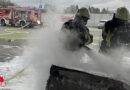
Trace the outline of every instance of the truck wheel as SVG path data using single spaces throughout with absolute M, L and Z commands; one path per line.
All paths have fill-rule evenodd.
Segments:
M 6 26 L 5 21 L 6 20 L 1 20 L 1 26 Z
M 20 26 L 23 27 L 21 26 L 25 26 L 25 22 L 21 21 L 23 22 L 20 22 Z

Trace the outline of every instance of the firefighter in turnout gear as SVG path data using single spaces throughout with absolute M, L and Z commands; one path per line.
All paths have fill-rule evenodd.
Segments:
M 79 9 L 76 14 L 74 19 L 72 20 L 70 20 L 64 23 L 62 29 L 64 32 L 69 32 L 70 36 L 69 34 L 67 41 L 65 45 L 66 45 L 67 49 L 76 50 L 80 48 L 85 45 L 87 45 L 93 42 L 93 34 L 92 36 L 89 32 L 89 30 L 86 26 L 87 22 L 90 18 L 90 14 L 88 9 L 83 7 L 84 8 Z
M 127 47 L 129 46 L 130 40 L 130 24 L 129 19 L 130 21 L 130 15 L 128 10 L 126 10 L 128 9 L 124 7 L 120 7 L 120 9 L 119 7 L 113 17 L 113 19 L 105 23 L 102 33 L 102 37 L 103 39 L 101 43 L 100 50 L 101 53 L 108 54 L 108 56 L 111 52 L 111 49 L 113 52 L 113 48 L 115 50 L 116 48 Z
M 62 27 L 62 30 L 67 37 L 65 41 L 65 47 L 66 45 L 65 49 L 67 49 L 71 51 L 74 51 L 80 49 L 80 48 L 93 42 L 93 36 L 89 33 L 89 29 L 86 26 L 87 22 L 90 17 L 90 15 L 88 9 L 84 8 L 82 8 L 78 10 L 75 16 L 74 20 L 69 20 L 67 23 L 66 21 Z M 72 83 L 80 79 L 76 77 L 75 72 L 77 73 L 76 70 L 72 70 L 72 71 L 69 69 L 62 67 L 60 67 L 56 65 L 52 65 L 50 69 L 50 76 L 47 83 L 46 90 L 61 90 L 61 88 L 65 90 L 74 90 L 75 85 Z M 51 88 L 51 86 L 52 84 L 53 88 Z M 65 88 L 62 87 L 66 86 L 65 87 Z M 70 80 L 71 82 L 68 81 Z M 58 85 L 58 89 L 57 87 Z M 77 90 L 78 88 L 77 89 L 75 88 Z

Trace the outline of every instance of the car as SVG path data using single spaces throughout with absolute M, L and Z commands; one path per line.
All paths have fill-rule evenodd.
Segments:
M 100 22 L 99 20 L 98 29 L 102 29 L 104 26 L 104 24 L 109 20 L 101 20 Z

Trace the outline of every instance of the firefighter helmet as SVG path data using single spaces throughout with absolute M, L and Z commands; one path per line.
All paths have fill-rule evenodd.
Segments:
M 83 16 L 89 18 L 90 18 L 90 14 L 88 9 L 84 7 L 81 8 L 77 11 L 76 16 Z
M 119 7 L 121 8 L 118 8 L 115 14 L 115 17 L 122 20 L 129 20 L 130 19 L 130 15 L 128 9 L 124 7 Z

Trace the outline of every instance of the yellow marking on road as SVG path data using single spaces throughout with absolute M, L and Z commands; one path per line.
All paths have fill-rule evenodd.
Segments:
M 101 40 L 103 38 L 101 37 L 94 37 L 93 39 Z
M 0 37 L 0 39 L 15 39 L 13 40 L 17 39 L 15 40 L 22 39 L 31 39 L 29 38 L 21 38 L 9 37 Z

